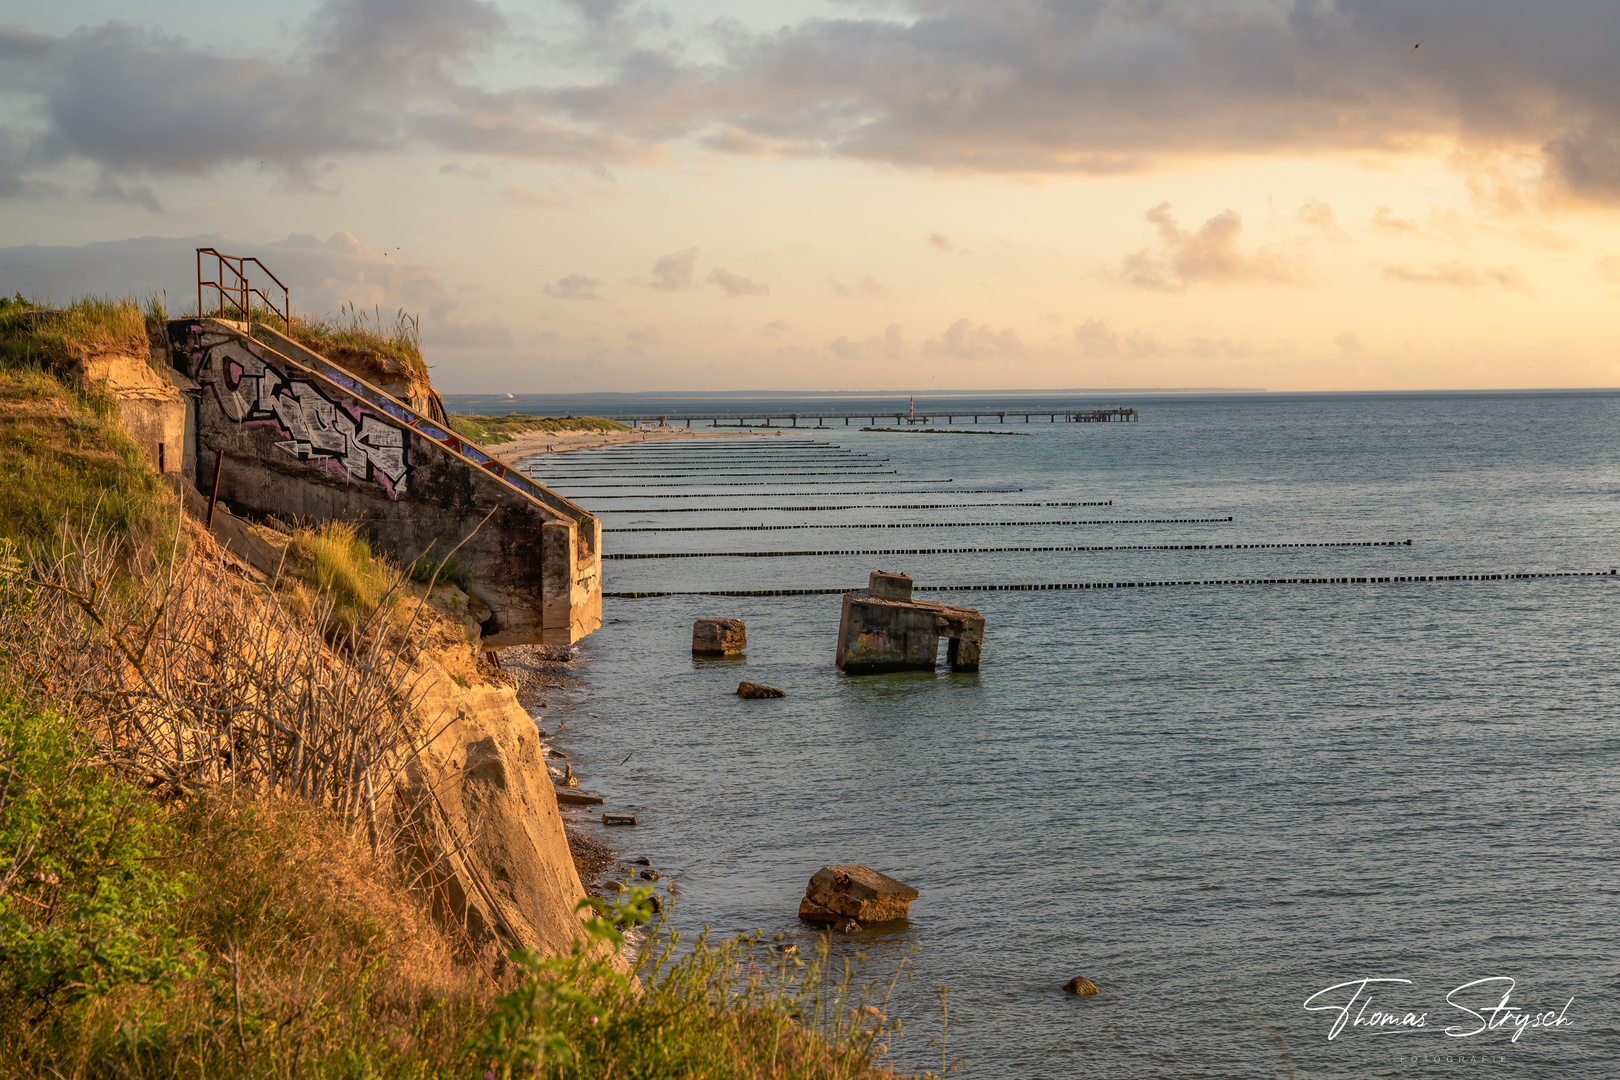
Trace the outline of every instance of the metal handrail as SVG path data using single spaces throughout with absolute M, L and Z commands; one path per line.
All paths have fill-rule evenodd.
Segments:
M 196 248 L 198 318 L 204 317 L 203 296 L 205 288 L 212 288 L 219 295 L 219 310 L 223 313 L 227 299 L 240 312 L 243 322 L 251 322 L 253 296 L 257 295 L 263 302 L 265 307 L 282 319 L 285 326 L 291 328 L 290 292 L 285 284 L 256 257 L 227 255 L 211 247 Z M 252 263 L 282 291 L 282 302 L 279 308 L 265 290 L 251 285 L 247 272 L 247 263 Z M 203 261 L 205 255 L 216 258 L 215 280 L 204 280 Z M 234 276 L 234 281 L 226 283 L 226 270 Z
M 577 521 L 595 516 L 565 497 L 525 475 L 517 468 L 483 450 L 480 446 L 434 420 L 416 411 L 403 402 L 271 327 L 260 326 L 294 348 L 319 361 L 317 365 L 290 355 L 249 332 L 249 338 L 284 361 L 308 369 L 385 412 L 427 440 L 481 468 L 490 475 L 569 518 Z

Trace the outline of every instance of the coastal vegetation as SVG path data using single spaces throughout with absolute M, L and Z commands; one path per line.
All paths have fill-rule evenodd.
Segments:
M 0 305 L 0 465 L 12 480 L 0 488 L 0 1078 L 407 1077 L 705 1077 L 836 1080 L 874 1076 L 900 1026 L 884 1014 L 887 990 L 757 938 L 686 943 L 660 918 L 649 891 L 626 888 L 617 904 L 585 900 L 579 940 L 565 953 L 473 949 L 463 929 L 434 915 L 432 878 L 411 868 L 390 792 L 423 738 L 411 670 L 435 649 L 471 647 L 404 587 L 412 576 L 455 580 L 456 563 L 403 568 L 374 553 L 352 526 L 293 529 L 285 573 L 271 579 L 234 560 L 180 505 L 120 427 L 116 402 L 70 373 L 74 358 L 106 348 L 144 348 L 156 312 L 125 301 L 82 301 L 54 313 L 20 300 Z
M 383 317 L 379 307 L 369 311 L 352 303 L 344 305 L 336 314 L 322 316 L 295 314 L 290 324 L 277 313 L 256 304 L 252 313 L 253 321 L 264 324 L 365 378 L 380 381 L 393 377 L 428 381 L 428 367 L 423 354 L 419 318 L 399 308 L 391 320 Z M 215 314 L 223 318 L 240 317 L 236 310 L 228 306 Z
M 513 441 L 517 436 L 533 432 L 560 433 L 564 432 L 619 431 L 629 430 L 628 425 L 609 419 L 594 417 L 543 417 L 518 413 L 510 413 L 502 416 L 467 414 L 448 416 L 448 422 L 453 429 L 467 439 L 483 445 L 497 445 Z

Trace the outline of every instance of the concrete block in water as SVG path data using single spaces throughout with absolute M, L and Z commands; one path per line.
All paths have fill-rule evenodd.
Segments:
M 742 620 L 726 618 L 704 618 L 696 621 L 693 626 L 692 651 L 695 655 L 710 656 L 740 655 L 746 648 L 745 624 Z
M 805 921 L 821 923 L 842 923 L 849 918 L 864 923 L 884 922 L 907 917 L 910 903 L 920 895 L 917 890 L 868 867 L 855 865 L 823 866 L 810 880 L 798 916 Z
M 954 672 L 978 671 L 985 622 L 976 610 L 911 599 L 911 579 L 903 575 L 873 572 L 868 589 L 845 594 L 836 657 L 837 667 L 850 675 L 901 670 L 933 670 L 937 663 L 939 638 L 949 638 L 947 661 Z

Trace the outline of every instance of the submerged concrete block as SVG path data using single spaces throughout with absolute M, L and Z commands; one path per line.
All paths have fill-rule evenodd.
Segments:
M 868 589 L 844 595 L 836 661 L 837 667 L 850 675 L 902 670 L 933 670 L 937 663 L 939 637 L 949 638 L 947 660 L 953 671 L 970 672 L 979 668 L 984 622 L 976 610 L 911 599 L 911 579 L 902 575 L 873 572 Z
M 695 655 L 720 656 L 741 654 L 746 648 L 745 624 L 742 620 L 727 618 L 705 618 L 694 621 L 692 638 L 692 651 Z
M 917 890 L 868 867 L 856 865 L 823 866 L 810 880 L 798 916 L 805 921 L 821 923 L 841 923 L 849 918 L 862 923 L 879 923 L 907 917 L 910 903 L 920 895 Z

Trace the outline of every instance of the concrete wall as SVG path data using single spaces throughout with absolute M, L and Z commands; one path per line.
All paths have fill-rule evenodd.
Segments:
M 492 610 L 483 627 L 485 647 L 571 643 L 600 626 L 600 524 L 594 516 L 523 478 L 502 478 L 511 470 L 378 390 L 286 339 L 217 320 L 176 320 L 169 328 L 175 366 L 200 385 L 196 409 L 196 487 L 207 496 L 219 462 L 219 498 L 236 512 L 298 521 L 351 520 L 378 550 L 404 563 L 424 554 L 439 558 L 466 540 L 455 558 L 471 570 L 474 588 Z
M 77 377 L 86 385 L 105 389 L 118 402 L 123 429 L 148 457 L 153 468 L 168 474 L 179 474 L 185 469 L 188 430 L 186 402 L 172 380 L 155 370 L 147 357 L 121 353 L 105 353 L 89 357 L 77 365 Z

